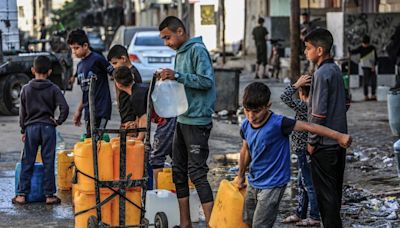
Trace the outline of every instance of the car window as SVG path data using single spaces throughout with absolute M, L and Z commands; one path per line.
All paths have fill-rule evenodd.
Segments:
M 140 37 L 136 37 L 135 44 L 133 45 L 140 46 L 164 46 L 164 41 L 158 36 L 138 36 Z
M 124 36 L 124 45 L 127 46 L 128 46 L 132 39 L 136 31 L 134 31 L 136 30 L 132 28 L 130 29 L 127 28 L 125 31 Z

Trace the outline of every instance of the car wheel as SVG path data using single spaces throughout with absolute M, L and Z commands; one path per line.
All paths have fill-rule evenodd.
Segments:
M 19 111 L 20 103 L 20 94 L 23 86 L 28 83 L 30 79 L 27 75 L 22 73 L 7 75 L 0 79 L 0 113 L 6 115 L 18 115 Z

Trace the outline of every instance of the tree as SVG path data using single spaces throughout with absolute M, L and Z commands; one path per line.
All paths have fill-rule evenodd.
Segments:
M 53 28 L 52 26 L 51 30 L 59 30 L 59 26 L 61 25 L 66 28 L 69 29 L 77 28 L 82 27 L 82 15 L 86 14 L 86 12 L 90 9 L 91 5 L 90 1 L 86 1 L 72 0 L 74 1 L 67 2 L 64 4 L 62 9 L 56 10 L 55 9 L 52 13 L 57 16 L 53 18 L 52 17 L 53 24 Z

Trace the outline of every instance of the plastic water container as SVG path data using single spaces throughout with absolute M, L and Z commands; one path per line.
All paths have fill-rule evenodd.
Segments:
M 57 152 L 57 188 L 60 190 L 71 190 L 72 186 L 72 181 L 73 171 L 72 166 L 71 166 L 74 160 L 74 156 L 73 151 L 67 150 L 62 150 Z
M 87 194 L 77 191 L 75 194 L 74 199 L 74 203 L 75 213 L 88 209 L 95 206 L 96 204 L 95 194 Z M 91 216 L 97 216 L 95 208 L 77 216 L 75 216 L 75 228 L 86 228 L 88 219 Z M 101 206 L 101 210 L 102 222 L 110 225 L 111 223 L 112 216 L 111 203 L 113 201 L 108 201 L 105 205 Z M 101 193 L 100 196 L 100 200 L 102 201 L 111 195 L 109 194 L 111 193 Z
M 155 111 L 160 117 L 169 118 L 178 116 L 186 112 L 188 108 L 188 104 L 186 95 L 184 85 L 173 80 L 160 80 L 156 82 L 151 98 L 152 97 L 153 102 Z
M 155 216 L 158 212 L 164 212 L 168 219 L 168 227 L 171 228 L 177 225 L 179 225 L 180 221 L 179 209 L 178 202 L 176 194 L 170 191 L 166 190 L 151 190 L 146 193 L 146 212 L 145 217 L 152 223 L 154 222 Z M 190 216 L 192 222 L 199 222 L 199 218 L 201 205 L 197 192 L 194 190 L 190 192 L 189 200 L 190 208 Z
M 41 202 L 45 201 L 45 196 L 43 190 L 43 183 L 44 167 L 42 163 L 35 163 L 33 172 L 31 180 L 31 187 L 30 192 L 26 197 L 26 201 L 29 202 Z M 15 172 L 15 192 L 17 195 L 20 179 L 21 168 L 21 164 L 19 161 L 16 165 Z
M 125 225 L 135 225 L 140 224 L 140 212 L 141 212 L 139 208 L 127 201 L 125 201 Z M 112 200 L 112 226 L 118 226 L 119 224 L 119 195 Z M 138 206 L 141 207 L 141 191 L 136 190 L 134 191 L 127 191 L 126 193 L 126 197 Z
M 235 180 L 231 182 L 226 180 L 222 180 L 219 187 L 214 204 L 210 220 L 210 227 L 215 228 L 230 228 L 232 227 L 245 228 L 249 227 L 243 223 L 242 216 L 245 195 L 246 189 L 239 190 Z
M 77 169 L 86 174 L 94 178 L 93 158 L 92 149 L 92 144 L 91 139 L 85 139 L 84 142 L 79 142 L 75 144 L 74 151 L 74 162 Z M 98 154 L 98 160 L 99 180 L 113 180 L 113 153 L 111 148 L 111 144 L 101 140 L 101 144 L 99 141 L 97 146 Z M 89 193 L 94 193 L 95 189 L 93 180 L 79 173 L 77 175 L 77 187 L 80 192 Z M 101 189 L 101 191 L 111 191 L 108 189 Z
M 377 89 L 377 101 L 387 101 L 387 96 L 389 92 L 390 88 L 391 87 L 385 86 L 378 86 Z
M 143 178 L 144 168 L 144 146 L 143 141 L 131 139 L 127 139 L 126 142 L 126 175 L 132 174 L 131 179 L 135 180 Z M 115 180 L 120 180 L 120 138 L 112 138 L 110 141 L 113 153 L 113 164 L 114 168 L 113 171 L 113 175 Z
M 168 190 L 174 192 L 176 192 L 175 184 L 173 183 L 172 174 L 172 168 L 163 168 L 163 171 L 158 173 L 157 184 L 157 189 L 161 189 Z M 194 189 L 195 188 L 193 183 L 192 183 L 189 178 L 189 188 L 190 188 Z
M 389 91 L 388 95 L 387 96 L 388 112 L 389 124 L 393 135 L 396 136 L 400 136 L 400 114 L 399 116 L 400 110 L 400 90 L 396 90 L 394 91 Z

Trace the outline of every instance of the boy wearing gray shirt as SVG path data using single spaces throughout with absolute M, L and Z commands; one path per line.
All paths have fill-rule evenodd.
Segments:
M 310 95 L 308 116 L 309 122 L 325 126 L 342 133 L 347 133 L 346 102 L 346 96 L 343 79 L 339 68 L 333 61 L 330 55 L 330 51 L 333 43 L 333 38 L 330 32 L 325 29 L 315 29 L 304 38 L 306 48 L 305 51 L 306 58 L 318 66 L 312 79 Z M 345 166 L 345 162 L 346 150 L 340 146 L 337 142 L 326 137 L 322 137 L 314 134 L 309 134 L 309 138 L 308 151 L 311 155 L 311 167 L 313 183 L 317 194 L 317 201 L 321 216 L 321 220 L 325 228 L 342 228 L 342 223 L 340 213 L 342 193 L 343 177 Z

